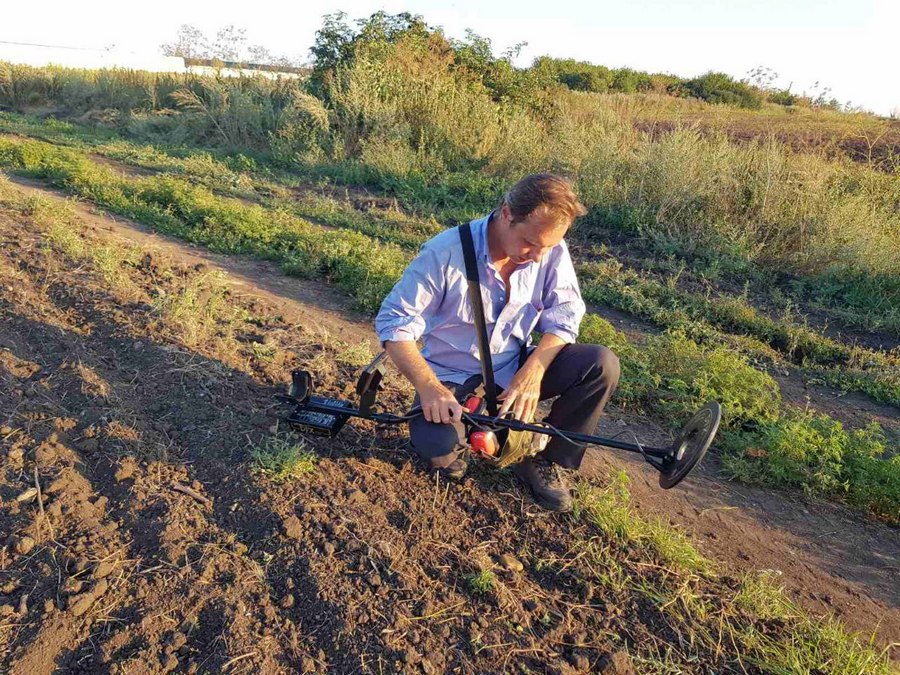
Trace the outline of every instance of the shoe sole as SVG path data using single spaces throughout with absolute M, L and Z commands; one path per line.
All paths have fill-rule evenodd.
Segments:
M 546 510 L 557 513 L 567 513 L 572 511 L 573 506 L 570 502 L 567 506 L 560 507 L 559 505 L 553 504 L 541 499 L 532 491 L 532 497 L 537 504 Z

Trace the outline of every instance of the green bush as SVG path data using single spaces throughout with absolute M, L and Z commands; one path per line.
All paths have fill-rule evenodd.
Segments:
M 619 404 L 636 403 L 652 403 L 655 399 L 654 393 L 660 383 L 660 378 L 654 373 L 646 352 L 642 347 L 630 344 L 626 336 L 614 328 L 610 322 L 595 314 L 586 314 L 581 323 L 577 342 L 608 346 L 620 359 L 621 376 L 615 399 Z
M 762 423 L 755 429 L 726 434 L 723 444 L 728 453 L 723 457 L 723 467 L 744 482 L 802 487 L 811 494 L 841 495 L 856 506 L 868 509 L 874 514 L 890 522 L 900 522 L 900 454 L 888 457 L 887 442 L 879 426 L 874 423 L 863 429 L 848 431 L 837 421 L 827 416 L 801 411 L 793 411 L 780 418 Z
M 720 103 L 744 108 L 757 109 L 762 106 L 762 96 L 758 90 L 742 82 L 735 81 L 732 77 L 723 73 L 709 72 L 701 76 L 684 82 L 676 86 L 677 90 L 687 95 L 696 97 L 711 103 Z
M 726 426 L 738 428 L 745 424 L 771 421 L 778 418 L 781 398 L 777 383 L 767 374 L 751 367 L 741 355 L 723 347 L 705 348 L 676 331 L 654 336 L 641 345 L 632 344 L 607 321 L 596 315 L 587 314 L 582 321 L 578 342 L 608 345 L 620 358 L 622 375 L 616 396 L 619 401 L 639 401 L 663 411 L 676 427 L 702 405 L 712 400 L 719 401 L 723 408 L 723 421 Z
M 768 100 L 773 103 L 785 106 L 792 106 L 798 103 L 798 97 L 792 94 L 787 90 L 776 90 L 768 93 Z
M 781 398 L 777 383 L 767 374 L 751 367 L 742 356 L 722 347 L 707 349 L 676 332 L 651 338 L 648 347 L 649 360 L 652 371 L 660 376 L 662 381 L 660 406 L 665 410 L 682 417 L 692 414 L 699 407 L 712 400 L 720 401 L 723 409 L 723 425 L 735 428 L 748 423 L 762 423 L 777 420 L 779 413 Z

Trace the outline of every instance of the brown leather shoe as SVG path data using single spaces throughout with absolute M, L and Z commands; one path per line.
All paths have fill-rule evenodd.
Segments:
M 567 482 L 560 468 L 539 454 L 533 457 L 529 457 L 518 463 L 512 467 L 514 473 L 530 488 L 537 503 L 549 510 L 557 512 L 566 512 L 572 510 L 572 496 Z

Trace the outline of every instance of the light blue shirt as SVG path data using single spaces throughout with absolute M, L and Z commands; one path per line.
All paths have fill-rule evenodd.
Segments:
M 382 304 L 375 321 L 375 328 L 383 347 L 384 341 L 423 341 L 422 355 L 441 381 L 460 383 L 481 372 L 478 343 L 473 312 L 469 299 L 462 245 L 455 226 L 427 241 Z M 489 215 L 471 222 L 481 284 L 485 316 L 496 383 L 506 389 L 517 369 L 522 345 L 530 345 L 532 331 L 555 334 L 569 344 L 575 342 L 585 307 L 567 245 L 562 241 L 542 257 L 541 261 L 519 264 L 512 273 L 508 290 L 490 259 L 487 240 Z

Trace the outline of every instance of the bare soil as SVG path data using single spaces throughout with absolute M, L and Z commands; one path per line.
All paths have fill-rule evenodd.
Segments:
M 352 312 L 346 299 L 323 283 L 284 278 L 274 265 L 244 258 L 219 256 L 79 206 L 78 210 L 92 242 L 132 242 L 147 252 L 130 272 L 131 286 L 117 290 L 82 266 L 48 251 L 37 227 L 25 218 L 0 212 L 0 533 L 0 671 L 21 674 L 55 671 L 100 673 L 217 672 L 619 672 L 604 664 L 621 649 L 639 654 L 679 640 L 669 616 L 637 593 L 598 584 L 574 550 L 597 532 L 570 517 L 543 514 L 508 476 L 477 465 L 463 484 L 447 484 L 425 474 L 410 459 L 403 431 L 352 421 L 337 440 L 307 439 L 320 458 L 313 473 L 279 484 L 252 471 L 250 449 L 283 432 L 273 394 L 283 390 L 291 367 L 316 365 L 323 394 L 350 398 L 354 368 L 340 364 L 342 346 L 366 339 L 375 347 L 369 320 Z M 590 478 L 623 468 L 631 477 L 635 502 L 644 512 L 663 516 L 693 535 L 701 549 L 734 573 L 765 568 L 780 570 L 786 588 L 806 608 L 836 613 L 852 629 L 876 633 L 881 646 L 900 641 L 900 597 L 897 580 L 900 540 L 897 530 L 864 519 L 845 508 L 725 482 L 712 459 L 681 488 L 663 493 L 648 468 L 621 455 L 596 450 L 582 470 Z M 239 350 L 220 339 L 190 348 L 152 302 L 214 268 L 222 270 L 230 287 L 228 302 L 247 316 L 237 336 Z M 668 437 L 662 429 L 613 405 L 600 430 L 630 430 L 651 443 Z M 687 672 L 730 672 L 738 669 L 728 653 L 708 654 L 699 663 L 673 662 Z M 660 574 L 614 546 L 608 552 L 633 578 L 654 581 Z M 465 576 L 482 569 L 492 570 L 498 579 L 489 594 L 475 593 Z M 395 380 L 384 395 L 387 409 L 400 409 L 410 392 Z M 521 560 L 524 570 L 508 569 L 499 562 L 506 553 Z M 270 345 L 268 358 L 252 345 Z

